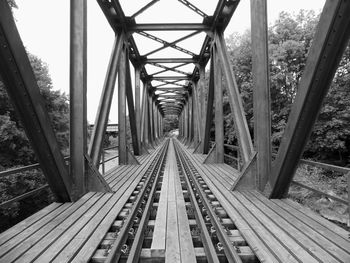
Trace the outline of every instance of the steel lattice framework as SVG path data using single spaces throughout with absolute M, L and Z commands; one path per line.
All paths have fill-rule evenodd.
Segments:
M 217 163 L 224 162 L 224 136 L 222 100 L 222 82 L 226 81 L 229 100 L 243 168 L 239 179 L 233 187 L 268 189 L 272 198 L 282 198 L 287 192 L 302 153 L 349 38 L 350 32 L 350 1 L 342 0 L 337 1 L 327 0 L 321 16 L 296 97 L 276 159 L 272 168 L 270 133 L 271 133 L 267 28 L 267 0 L 251 0 L 252 66 L 254 97 L 254 147 L 243 108 L 238 86 L 229 59 L 224 37 L 224 31 L 239 4 L 239 0 L 219 0 L 211 16 L 187 0 L 176 1 L 201 18 L 202 23 L 137 23 L 139 15 L 159 5 L 159 0 L 153 0 L 129 16 L 126 16 L 119 0 L 96 0 L 116 35 L 101 96 L 90 144 L 87 146 L 86 87 L 87 62 L 86 55 L 87 0 L 71 0 L 71 48 L 70 73 L 70 167 L 66 165 L 61 154 L 25 50 L 6 0 L 0 0 L 0 73 L 24 126 L 51 188 L 61 202 L 75 200 L 88 191 L 111 191 L 98 171 L 103 143 L 115 87 L 117 86 L 118 104 L 119 164 L 127 164 L 134 161 L 133 155 L 139 155 L 158 144 L 163 135 L 164 117 L 172 114 L 179 118 L 180 138 L 196 152 L 207 154 Z M 205 33 L 205 37 L 196 52 L 182 46 L 183 42 Z M 154 49 L 141 54 L 137 45 L 137 36 L 155 43 Z M 170 41 L 160 37 L 158 32 L 176 32 L 185 32 L 182 36 Z M 132 141 L 132 153 L 127 144 L 127 111 L 129 119 Z M 210 151 L 210 134 L 213 121 L 215 122 L 215 146 Z M 184 56 L 180 57 L 158 55 L 172 49 Z M 135 70 L 135 88 L 133 93 L 130 60 Z M 205 92 L 207 63 L 209 68 L 207 92 Z M 157 69 L 151 73 L 149 68 Z

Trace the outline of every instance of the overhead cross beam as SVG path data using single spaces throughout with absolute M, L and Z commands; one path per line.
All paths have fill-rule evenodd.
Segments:
M 175 80 L 179 81 L 184 80 L 190 80 L 191 77 L 189 76 L 154 76 L 150 79 L 155 80 L 159 80 L 157 81 L 164 80 L 162 81 L 169 80 Z
M 207 25 L 200 23 L 157 23 L 155 24 L 150 23 L 146 24 L 135 24 L 128 26 L 128 31 L 132 32 L 149 31 L 209 31 L 210 27 Z
M 185 64 L 193 63 L 197 63 L 198 61 L 197 59 L 191 58 L 148 58 L 143 61 L 146 63 L 187 63 Z

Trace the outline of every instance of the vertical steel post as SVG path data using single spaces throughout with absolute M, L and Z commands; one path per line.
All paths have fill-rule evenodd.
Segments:
M 214 85 L 215 95 L 215 132 L 216 154 L 216 162 L 219 163 L 224 163 L 224 123 L 223 112 L 223 108 L 222 81 L 222 74 L 221 67 L 219 59 L 217 55 L 217 51 L 218 50 L 214 49 L 214 57 L 213 59 L 215 60 L 214 67 L 214 77 L 215 87 Z
M 153 147 L 154 145 L 154 138 L 153 121 L 153 105 L 152 100 L 153 102 L 152 95 L 149 95 L 148 98 L 148 105 L 149 117 L 149 121 L 150 127 L 149 125 L 150 142 Z
M 199 131 L 198 122 L 197 105 L 197 94 L 196 85 L 193 85 L 192 88 L 192 105 L 193 123 L 193 146 L 196 147 L 198 143 L 199 139 Z
M 126 125 L 126 49 L 124 46 L 120 55 L 120 59 L 118 75 L 118 113 L 119 135 L 118 140 L 119 150 L 119 165 L 128 164 L 127 155 L 127 148 Z
M 251 27 L 252 49 L 252 66 L 254 93 L 254 141 L 257 153 L 257 166 L 258 186 L 259 190 L 263 191 L 271 173 L 271 128 L 270 105 L 269 73 L 268 56 L 267 20 L 267 0 L 251 0 Z
M 87 11 L 87 4 L 86 0 L 71 0 L 70 52 L 70 161 L 70 172 L 73 179 L 73 199 L 76 200 L 86 192 L 86 184 L 85 155 L 87 151 L 87 120 L 86 109 L 87 79 Z
M 203 143 L 204 145 L 203 150 L 203 154 L 208 154 L 210 145 L 210 132 L 212 124 L 212 113 L 213 109 L 214 93 L 214 58 L 213 51 L 211 52 L 210 69 L 209 87 L 208 94 L 208 99 L 207 99 L 205 120 L 204 139 Z
M 200 153 L 203 153 L 204 149 L 204 144 L 205 124 L 206 111 L 205 96 L 204 90 L 205 86 L 205 65 L 201 64 L 199 66 L 199 76 L 200 78 L 198 84 L 199 91 L 200 111 L 200 118 L 199 118 L 201 121 L 201 136 L 200 141 L 201 139 L 201 144 L 199 150 Z
M 192 139 L 192 123 L 193 125 L 192 118 L 192 95 L 189 95 L 188 102 L 188 138 L 187 142 L 189 146 L 190 146 Z
M 105 173 L 105 151 L 103 148 L 102 153 L 102 175 L 106 174 Z
M 140 76 L 141 68 L 140 66 L 136 66 L 135 69 L 135 108 L 136 124 L 138 143 L 138 147 L 140 150 L 140 155 L 141 153 L 141 118 L 140 95 Z

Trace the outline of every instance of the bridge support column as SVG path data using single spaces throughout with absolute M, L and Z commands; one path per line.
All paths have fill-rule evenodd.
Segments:
M 186 144 L 189 146 L 191 145 L 192 137 L 193 134 L 192 133 L 193 128 L 192 123 L 193 125 L 192 118 L 192 95 L 190 94 L 189 93 L 187 109 L 188 117 L 188 136 Z
M 70 63 L 71 67 L 70 68 L 70 173 L 73 180 L 73 199 L 76 200 L 87 191 L 86 187 L 87 183 L 85 154 L 87 153 L 87 105 L 86 101 L 87 87 L 87 32 L 87 4 L 86 0 L 77 0 L 75 1 L 71 1 L 71 27 L 70 38 L 71 44 L 70 48 L 71 52 Z
M 126 122 L 126 80 L 126 69 L 127 57 L 126 50 L 125 46 L 124 46 L 120 55 L 120 60 L 118 72 L 118 115 L 119 133 L 118 140 L 119 160 L 119 164 L 124 165 L 128 163 L 127 155 Z
M 193 146 L 197 148 L 200 141 L 200 129 L 201 131 L 200 123 L 199 112 L 198 93 L 198 82 L 195 82 L 192 89 L 193 91 L 193 112 L 194 118 L 193 116 L 194 125 L 194 129 Z
M 202 153 L 204 152 L 204 147 L 205 127 L 206 124 L 205 121 L 206 114 L 205 95 L 204 91 L 205 85 L 205 65 L 201 64 L 199 66 L 199 80 L 198 85 L 199 93 L 199 97 L 200 107 L 199 105 L 200 116 L 201 124 L 200 122 L 201 128 L 201 139 L 200 137 L 201 144 L 199 148 L 199 152 Z
M 155 142 L 154 129 L 154 124 L 153 107 L 153 99 L 151 93 L 148 98 L 149 102 L 149 114 L 150 130 L 150 141 L 153 146 L 154 146 Z
M 223 111 L 222 78 L 222 74 L 220 62 L 215 48 L 214 57 L 211 58 L 215 61 L 214 76 L 215 80 L 214 78 L 215 88 L 214 86 L 215 94 L 215 145 L 216 163 L 224 163 L 224 124 Z
M 141 68 L 140 66 L 136 66 L 135 69 L 135 110 L 136 126 L 138 142 L 139 153 L 142 154 L 141 139 L 141 118 L 140 95 L 140 78 Z
M 145 82 L 144 85 L 143 93 L 142 106 L 142 117 L 141 121 L 142 125 L 141 126 L 142 142 L 143 146 L 147 148 L 149 147 L 149 131 L 148 112 L 148 82 Z
M 252 54 L 252 66 L 254 101 L 254 138 L 255 148 L 257 152 L 257 186 L 259 190 L 263 191 L 268 180 L 271 174 L 271 138 L 270 95 L 268 50 L 267 27 L 267 0 L 251 0 L 251 22 Z
M 214 102 L 214 69 L 213 48 L 211 52 L 210 69 L 209 85 L 208 92 L 208 97 L 206 107 L 205 123 L 204 136 L 203 145 L 204 143 L 203 150 L 203 154 L 208 154 L 210 146 L 210 132 L 212 124 L 213 100 Z

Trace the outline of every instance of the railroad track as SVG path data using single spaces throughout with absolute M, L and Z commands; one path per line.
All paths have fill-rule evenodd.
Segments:
M 168 139 L 152 162 L 122 210 L 117 216 L 114 223 L 89 262 L 98 263 L 123 262 L 211 262 L 259 262 L 223 208 L 208 187 L 179 145 L 173 140 Z M 171 250 L 175 250 L 178 245 L 178 251 L 171 254 Z M 175 245 L 168 245 L 175 240 Z M 173 204 L 177 211 L 173 211 Z

